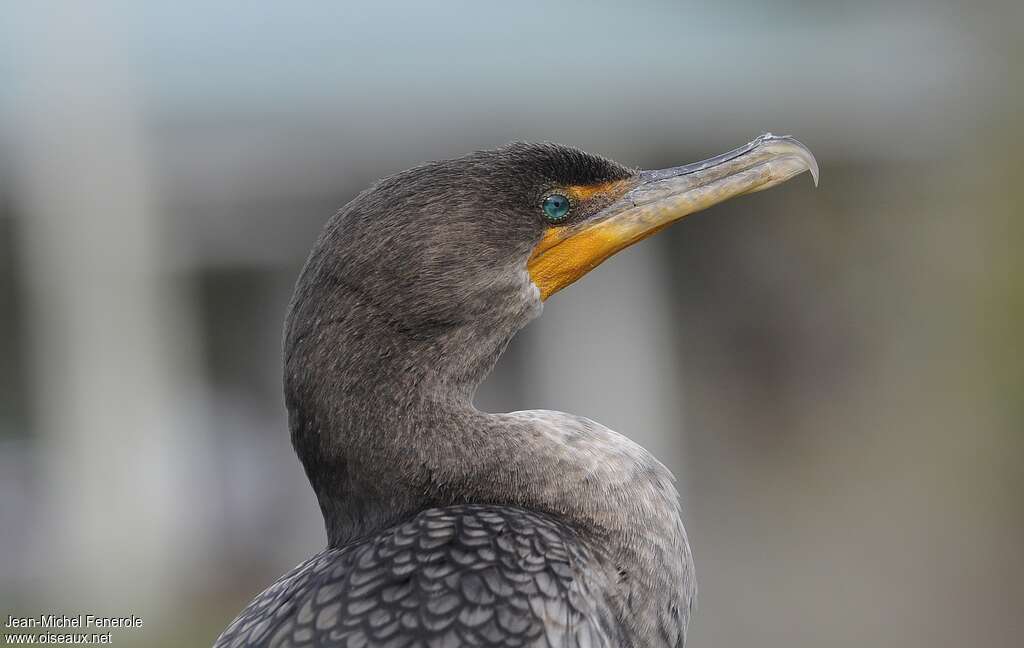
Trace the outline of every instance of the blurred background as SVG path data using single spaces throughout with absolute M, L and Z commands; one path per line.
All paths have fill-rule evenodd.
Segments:
M 593 417 L 653 450 L 678 476 L 702 592 L 689 646 L 1018 646 L 1024 627 L 1024 301 L 1023 218 L 1024 10 L 1020 2 L 778 2 L 461 3 L 317 2 L 256 7 L 248 3 L 6 3 L 0 30 L 0 614 L 103 612 L 142 615 L 145 630 L 114 632 L 120 646 L 207 646 L 254 594 L 325 544 L 318 507 L 289 444 L 280 387 L 280 330 L 293 282 L 319 229 L 335 210 L 376 179 L 418 163 L 518 140 L 557 140 L 646 169 L 684 163 L 737 147 L 763 131 L 796 135 L 816 153 L 823 175 L 817 191 L 808 176 L 697 215 L 619 255 L 546 304 L 544 316 L 521 333 L 479 395 L 479 406 L 494 410 L 553 408 Z

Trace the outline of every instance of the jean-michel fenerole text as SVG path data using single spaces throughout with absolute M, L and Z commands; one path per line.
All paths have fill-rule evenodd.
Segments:
M 143 619 L 137 615 L 119 616 L 105 616 L 90 614 L 67 615 L 41 614 L 37 616 L 21 617 L 9 615 L 4 628 L 48 629 L 84 628 L 89 629 L 135 628 L 143 628 Z

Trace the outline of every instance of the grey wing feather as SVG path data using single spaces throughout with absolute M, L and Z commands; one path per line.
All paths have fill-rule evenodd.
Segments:
M 328 549 L 295 568 L 256 598 L 221 635 L 214 648 L 310 646 L 381 647 L 529 646 L 534 647 L 608 647 L 617 645 L 612 615 L 609 611 L 590 556 L 571 529 L 548 516 L 512 508 L 467 505 L 428 510 L 368 540 L 335 549 Z

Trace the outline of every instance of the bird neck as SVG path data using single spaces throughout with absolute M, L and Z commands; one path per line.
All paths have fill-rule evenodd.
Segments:
M 405 334 L 366 309 L 337 310 L 338 317 L 304 319 L 318 324 L 305 330 L 290 322 L 286 357 L 285 392 L 293 443 L 317 495 L 331 546 L 337 547 L 386 528 L 426 508 L 470 503 L 514 506 L 550 514 L 576 528 L 598 556 L 622 606 L 621 615 L 649 628 L 662 622 L 667 609 L 685 623 L 693 595 L 692 564 L 671 474 L 640 446 L 598 424 L 576 416 L 552 412 L 483 413 L 471 404 L 477 386 L 491 369 L 515 331 L 539 311 L 538 307 L 504 311 L 485 325 L 466 323 L 447 329 L 444 335 L 421 339 Z
M 415 310 L 414 305 L 384 305 L 356 284 L 344 284 L 325 296 L 308 296 L 301 281 L 285 329 L 285 395 L 293 444 L 318 497 L 332 546 L 387 526 L 403 516 L 454 497 L 454 475 L 467 469 L 463 461 L 445 465 L 444 457 L 433 453 L 437 448 L 479 443 L 480 414 L 471 404 L 478 386 L 492 369 L 513 335 L 541 311 L 539 293 L 523 270 L 522 277 L 512 275 L 503 283 L 495 284 L 475 312 L 442 316 Z M 438 486 L 446 479 L 450 493 Z

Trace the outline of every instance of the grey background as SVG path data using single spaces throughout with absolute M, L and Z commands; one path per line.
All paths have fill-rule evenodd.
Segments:
M 0 614 L 91 611 L 141 614 L 146 629 L 115 633 L 119 645 L 207 645 L 252 595 L 325 542 L 317 506 L 288 443 L 280 392 L 280 326 L 292 283 L 317 231 L 334 210 L 375 179 L 414 164 L 520 139 L 560 141 L 646 168 L 684 163 L 732 148 L 767 130 L 795 135 L 816 151 L 823 174 L 819 190 L 807 178 L 714 208 L 622 253 L 547 303 L 543 317 L 521 333 L 479 395 L 479 405 L 496 410 L 551 408 L 587 415 L 635 439 L 659 455 L 678 476 L 702 591 L 691 646 L 1017 646 L 1024 627 L 1024 469 L 1024 364 L 1018 343 L 1024 320 L 1020 161 L 1024 14 L 1019 3 L 778 1 L 733 3 L 277 3 L 8 3 L 0 23 Z

